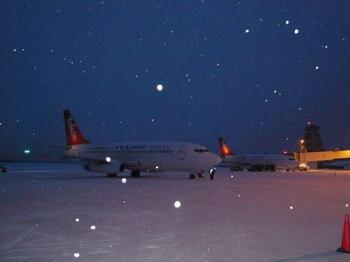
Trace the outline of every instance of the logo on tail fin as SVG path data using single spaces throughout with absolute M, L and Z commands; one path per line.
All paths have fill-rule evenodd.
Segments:
M 64 115 L 65 127 L 67 143 L 69 145 L 76 145 L 89 143 L 89 141 L 85 139 L 78 126 L 75 122 L 69 110 L 64 110 Z
M 225 157 L 231 155 L 233 155 L 234 154 L 232 150 L 229 145 L 225 143 L 223 137 L 220 137 L 219 140 L 220 152 L 221 156 Z

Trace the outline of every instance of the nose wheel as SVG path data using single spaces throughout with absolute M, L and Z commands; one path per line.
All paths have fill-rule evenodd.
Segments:
M 140 177 L 140 171 L 138 170 L 134 170 L 131 172 L 131 176 L 134 177 Z

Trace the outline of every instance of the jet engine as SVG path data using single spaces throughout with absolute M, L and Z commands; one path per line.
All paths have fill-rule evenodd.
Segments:
M 93 171 L 97 172 L 110 174 L 111 173 L 116 173 L 123 172 L 124 170 L 124 164 L 118 161 L 112 161 L 108 163 L 104 162 L 94 161 L 87 161 L 83 164 L 83 168 L 88 171 Z

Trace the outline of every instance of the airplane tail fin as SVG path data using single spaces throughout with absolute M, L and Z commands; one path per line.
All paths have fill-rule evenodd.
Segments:
M 70 146 L 75 145 L 85 144 L 90 143 L 83 135 L 80 130 L 78 126 L 74 120 L 72 115 L 69 110 L 64 110 L 63 112 L 64 116 L 65 128 L 67 144 Z
M 234 154 L 230 146 L 224 142 L 224 138 L 223 137 L 219 137 L 220 154 L 223 157 L 229 156 Z

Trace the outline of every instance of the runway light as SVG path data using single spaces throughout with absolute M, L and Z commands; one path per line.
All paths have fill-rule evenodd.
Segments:
M 31 152 L 31 150 L 29 149 L 25 149 L 24 152 L 24 154 L 30 154 Z
M 231 177 L 231 179 L 235 177 L 233 175 L 229 176 Z
M 158 84 L 156 87 L 157 91 L 161 92 L 163 89 L 163 85 L 162 84 Z
M 79 218 L 75 218 L 75 222 L 79 222 L 80 221 Z
M 90 228 L 91 230 L 95 230 L 96 228 L 96 226 L 95 225 L 91 225 Z
M 127 181 L 127 179 L 126 178 L 122 178 L 121 181 L 124 185 Z
M 345 203 L 345 207 L 349 207 L 349 206 L 348 202 L 346 205 Z
M 74 253 L 74 257 L 77 258 L 81 257 L 80 256 L 80 254 L 78 253 Z
M 159 168 L 158 164 L 157 166 L 156 164 L 155 169 L 158 170 Z
M 126 204 L 126 201 L 124 200 L 121 202 L 124 204 Z
M 176 208 L 180 208 L 181 206 L 181 202 L 179 201 L 175 201 L 174 204 L 175 209 Z
M 111 157 L 107 156 L 105 159 L 107 163 L 110 163 L 111 161 Z
M 290 206 L 289 209 L 292 210 L 295 208 L 292 206 Z

